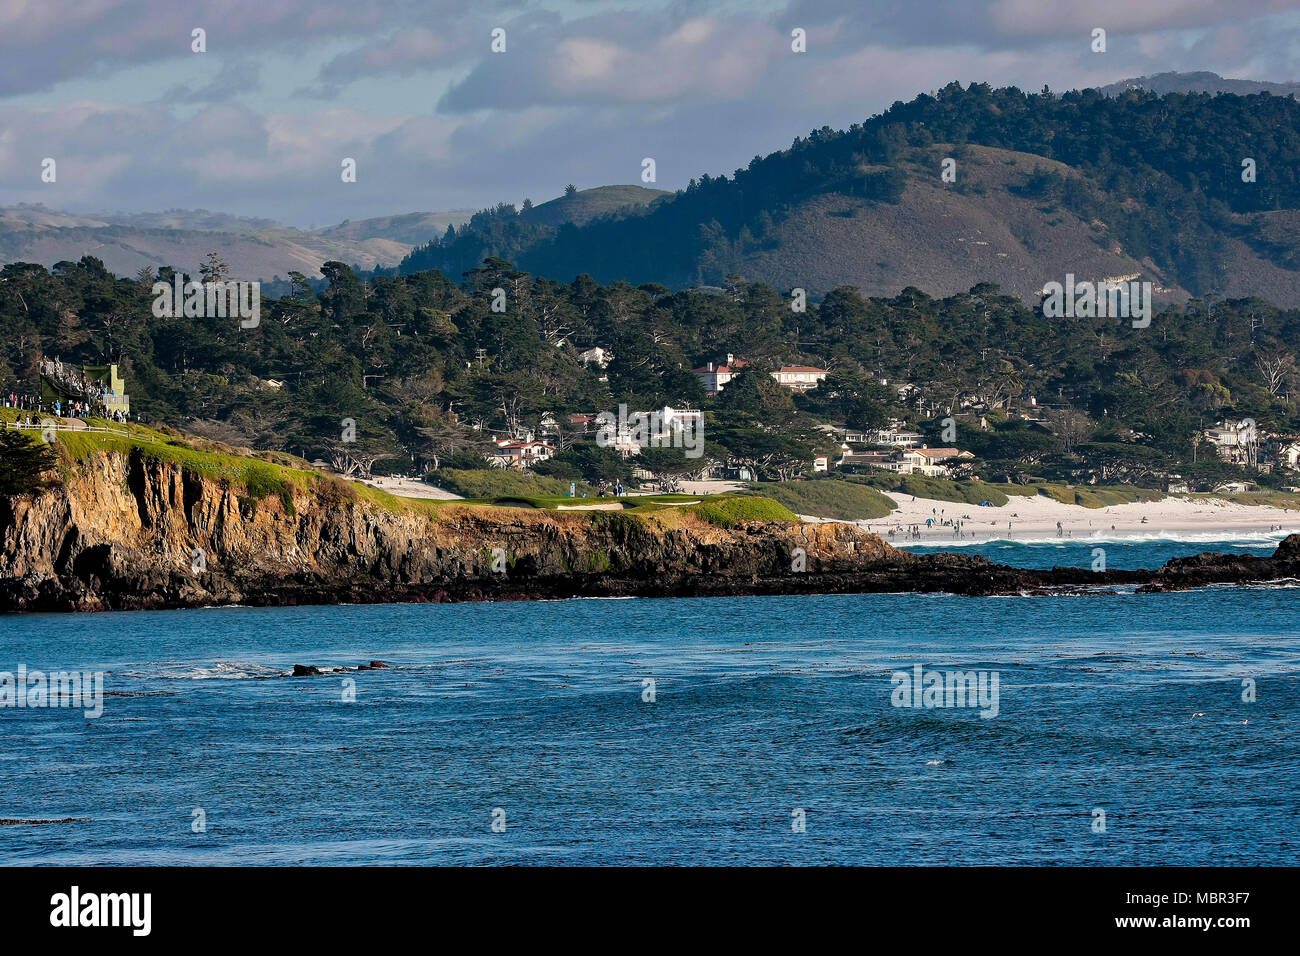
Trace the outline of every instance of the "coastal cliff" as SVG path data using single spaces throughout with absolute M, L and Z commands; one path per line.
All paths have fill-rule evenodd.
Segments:
M 1300 575 L 1300 535 L 1288 538 L 1272 558 L 1208 555 L 1171 562 L 1159 571 L 1024 570 L 999 566 L 975 555 L 910 555 L 851 525 L 789 521 L 721 521 L 692 506 L 633 514 L 617 510 L 553 510 L 447 502 L 375 501 L 348 483 L 322 474 L 284 483 L 258 497 L 241 484 L 135 448 L 100 450 L 64 466 L 62 484 L 30 495 L 0 498 L 0 611 L 145 609 L 230 604 L 262 605 L 483 600 L 596 596 L 697 596 L 745 594 L 940 591 L 971 595 L 1029 593 L 1051 588 L 1138 584 L 1145 590 L 1165 590 L 1221 582 L 1245 583 Z

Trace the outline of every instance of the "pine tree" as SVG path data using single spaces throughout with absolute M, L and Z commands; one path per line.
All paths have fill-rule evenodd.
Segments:
M 216 251 L 208 253 L 205 263 L 201 265 L 200 272 L 204 283 L 224 282 L 230 273 L 230 266 Z
M 34 441 L 24 433 L 14 430 L 0 431 L 0 497 L 28 494 L 55 483 L 42 477 L 56 466 L 56 458 L 47 445 Z

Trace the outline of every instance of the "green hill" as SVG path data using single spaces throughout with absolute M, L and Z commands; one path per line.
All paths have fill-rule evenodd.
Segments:
M 673 288 L 721 284 L 732 272 L 783 290 L 799 285 L 816 295 L 847 283 L 871 294 L 894 295 L 910 284 L 946 296 L 987 280 L 1030 300 L 1044 283 L 1071 273 L 1093 279 L 1137 274 L 1159 286 L 1158 295 L 1175 302 L 1211 291 L 1220 296 L 1260 295 L 1280 304 L 1300 304 L 1300 103 L 1288 96 L 1230 94 L 1075 91 L 1063 94 L 953 84 L 840 131 L 822 128 L 728 176 L 701 175 L 683 190 L 645 206 L 561 224 L 506 204 L 481 212 L 455 234 L 413 252 L 402 271 L 436 268 L 455 276 L 493 255 L 565 282 L 584 272 L 603 282 L 660 283 Z M 941 179 L 941 162 L 956 160 L 956 182 Z M 1255 160 L 1256 180 L 1242 181 L 1242 159 Z
M 671 196 L 670 192 L 633 185 L 612 185 L 579 190 L 571 195 L 565 195 L 533 207 L 522 215 L 531 221 L 545 226 L 556 227 L 566 223 L 581 226 L 598 217 L 613 213 L 647 206 L 660 197 Z

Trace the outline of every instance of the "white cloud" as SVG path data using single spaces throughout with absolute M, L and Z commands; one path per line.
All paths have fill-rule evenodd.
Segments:
M 660 187 L 676 188 L 702 173 L 726 173 L 821 126 L 841 127 L 954 80 L 1061 89 L 1168 70 L 1205 69 L 1269 79 L 1292 79 L 1299 17 L 1255 14 L 1300 5 L 1300 0 L 1265 0 L 1244 12 L 1238 0 L 1101 0 L 1058 4 L 1053 0 L 878 0 L 795 0 L 776 14 L 750 15 L 721 0 L 650 9 L 643 5 L 545 9 L 546 0 L 500 0 L 482 7 L 454 1 L 380 0 L 363 6 L 320 0 L 205 0 L 186 6 L 154 0 L 0 0 L 0 96 L 77 75 L 96 95 L 0 103 L 0 171 L 8 201 L 39 201 L 87 210 L 204 207 L 304 224 L 421 209 L 483 207 L 502 199 L 550 199 L 570 180 L 583 186 L 638 181 L 642 156 L 656 157 Z M 144 95 L 126 96 L 114 64 L 153 65 Z M 211 66 L 195 70 L 187 39 L 194 24 L 208 27 Z M 1112 54 L 1090 54 L 1087 33 L 1094 24 L 1110 30 Z M 59 183 L 47 188 L 38 178 L 45 155 L 59 159 Z M 489 53 L 489 29 L 508 27 L 508 53 Z M 338 165 L 344 156 L 358 160 L 358 182 L 341 184 Z M 792 53 L 789 32 L 796 24 L 808 30 L 809 52 Z M 292 91 L 313 80 L 323 100 L 293 98 Z M 425 99 L 418 92 L 426 75 L 435 76 Z
M 512 31 L 508 54 L 485 57 L 461 84 L 456 85 L 443 100 L 443 107 L 456 111 L 494 107 L 512 109 L 543 105 L 549 106 L 666 103 L 687 98 L 705 101 L 722 101 L 749 94 L 761 80 L 770 61 L 789 52 L 788 38 L 764 21 L 696 17 L 680 23 L 644 15 L 633 16 L 604 14 L 573 23 L 544 22 L 527 29 Z

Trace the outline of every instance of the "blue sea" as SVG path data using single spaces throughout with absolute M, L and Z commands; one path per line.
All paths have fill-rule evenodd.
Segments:
M 1020 540 L 951 540 L 938 533 L 929 541 L 890 540 L 893 546 L 918 554 L 949 552 L 981 555 L 996 563 L 1034 569 L 1047 569 L 1054 566 L 1092 568 L 1099 548 L 1104 554 L 1105 567 L 1117 569 L 1158 568 L 1171 559 L 1206 552 L 1269 556 L 1286 536 L 1287 532 L 1247 532 L 1225 541 L 1209 533 L 1171 538 L 1154 533 L 1149 537 L 1104 537 Z
M 1149 595 L 983 598 L 912 594 L 319 607 L 0 617 L 0 669 L 103 671 L 107 696 L 96 720 L 75 709 L 0 709 L 0 864 L 911 864 L 1208 865 L 1295 864 L 1300 854 L 1300 589 L 1254 587 Z M 997 675 L 996 716 L 970 706 L 898 706 L 899 679 L 924 671 Z M 996 561 L 1027 566 L 1091 563 L 1093 542 L 995 543 L 978 547 Z M 1155 566 L 1172 555 L 1227 549 L 1227 544 L 1156 541 L 1104 544 L 1111 567 Z M 376 658 L 392 668 L 289 678 L 293 664 L 351 668 Z M 1233 548 L 1268 553 L 1249 539 Z

